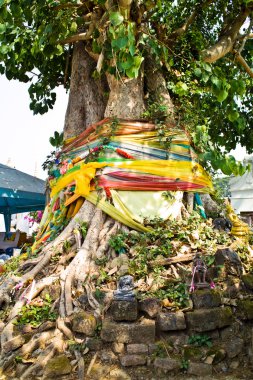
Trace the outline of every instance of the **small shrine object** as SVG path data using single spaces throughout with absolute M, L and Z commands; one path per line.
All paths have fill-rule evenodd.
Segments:
M 119 278 L 118 287 L 116 291 L 114 291 L 114 300 L 119 301 L 134 301 L 135 299 L 135 293 L 133 292 L 134 286 L 134 284 L 133 277 L 129 275 L 126 275 Z
M 210 276 L 209 276 L 207 267 L 204 261 L 199 253 L 197 253 L 194 258 L 193 261 L 192 275 L 192 279 L 189 292 L 192 292 L 197 289 L 209 288 L 213 289 L 215 286 L 214 282 L 210 279 Z

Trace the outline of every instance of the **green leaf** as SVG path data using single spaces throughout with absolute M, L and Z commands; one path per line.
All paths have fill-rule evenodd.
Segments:
M 6 29 L 6 25 L 4 24 L 0 24 L 0 34 L 1 34 L 5 33 Z
M 224 90 L 226 89 L 222 89 L 218 91 L 216 97 L 217 95 L 217 100 L 221 103 L 226 99 L 228 95 L 228 91 Z
M 228 113 L 228 119 L 232 122 L 233 122 L 239 118 L 239 114 L 238 112 L 234 110 L 230 110 Z
M 216 76 L 212 75 L 211 78 L 211 82 L 219 89 L 220 89 L 222 85 L 222 81 L 218 78 Z
M 124 20 L 124 17 L 119 13 L 121 12 L 111 12 L 109 16 L 110 22 L 111 20 L 112 25 L 117 26 L 121 24 Z
M 127 70 L 131 68 L 134 64 L 134 60 L 132 56 L 127 56 L 127 60 L 125 61 L 119 62 L 119 66 L 120 66 L 125 70 Z
M 76 22 L 72 22 L 70 27 L 70 31 L 72 32 L 76 32 L 77 28 L 77 23 Z
M 132 57 L 133 55 L 134 57 L 135 51 L 135 45 L 131 43 L 129 47 L 129 51 Z
M 200 77 L 202 73 L 201 69 L 199 68 L 195 68 L 194 70 L 194 74 L 198 77 Z
M 121 37 L 117 39 L 114 39 L 111 44 L 113 48 L 122 49 L 126 47 L 128 43 L 128 39 L 126 35 L 125 37 Z

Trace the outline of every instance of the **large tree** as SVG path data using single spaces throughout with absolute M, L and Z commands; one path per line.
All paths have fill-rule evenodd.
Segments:
M 252 111 L 252 22 L 253 2 L 248 0 L 228 1 L 151 1 L 132 0 L 56 1 L 20 1 L 0 0 L 0 72 L 9 78 L 31 83 L 29 90 L 31 101 L 30 108 L 35 113 L 43 113 L 54 106 L 55 98 L 54 88 L 63 84 L 69 91 L 69 102 L 66 114 L 64 133 L 65 140 L 82 133 L 91 125 L 107 118 L 113 121 L 124 119 L 141 119 L 155 123 L 157 134 L 163 139 L 169 127 L 185 129 L 204 166 L 216 169 L 221 168 L 225 174 L 240 173 L 244 170 L 241 165 L 237 165 L 233 157 L 223 155 L 240 144 L 245 147 L 250 154 L 253 150 L 253 136 L 251 131 Z M 67 317 L 73 314 L 76 296 L 85 289 L 90 304 L 95 310 L 95 315 L 101 314 L 100 305 L 94 297 L 91 283 L 87 282 L 88 273 L 96 273 L 95 259 L 101 259 L 108 249 L 108 240 L 119 227 L 118 222 L 104 215 L 100 209 L 86 200 L 78 213 L 54 240 L 40 248 L 39 259 L 35 257 L 22 264 L 22 277 L 7 277 L 0 287 L 2 308 L 10 305 L 9 293 L 18 281 L 25 289 L 30 281 L 36 278 L 25 297 L 17 300 L 6 319 L 1 338 L 2 349 L 13 338 L 13 323 L 27 297 L 34 298 L 42 289 L 59 280 L 62 289 L 58 304 L 59 316 L 55 332 L 43 332 L 22 347 L 21 354 L 28 355 L 36 349 L 41 339 L 52 339 L 45 352 L 41 353 L 37 363 L 25 370 L 24 379 L 43 365 L 63 345 L 62 334 L 72 340 L 73 334 L 65 323 Z M 49 269 L 62 252 L 66 253 L 50 273 Z M 80 236 L 80 231 L 85 225 L 89 228 L 84 240 Z M 5 350 L 2 359 L 7 367 L 8 362 Z M 67 246 L 71 248 L 66 255 Z

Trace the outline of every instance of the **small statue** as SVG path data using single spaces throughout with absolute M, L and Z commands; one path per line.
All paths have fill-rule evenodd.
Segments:
M 197 253 L 193 261 L 192 278 L 190 289 L 190 292 L 192 292 L 197 288 L 206 288 L 210 286 L 212 290 L 215 286 L 214 282 L 210 279 L 207 271 L 207 267 L 204 261 L 201 257 L 199 253 Z
M 213 225 L 214 229 L 216 229 L 220 231 L 230 232 L 232 227 L 232 224 L 229 219 L 220 217 L 221 218 L 215 218 L 213 221 Z
M 135 295 L 133 291 L 134 287 L 133 277 L 129 275 L 125 275 L 125 276 L 120 277 L 118 284 L 118 288 L 114 293 L 114 300 L 121 301 L 131 301 L 135 300 Z
M 227 203 L 226 208 L 227 214 L 232 223 L 232 225 L 231 234 L 238 238 L 239 238 L 247 242 L 249 241 L 250 234 L 251 234 L 249 225 L 241 220 L 236 214 L 233 208 L 230 203 Z

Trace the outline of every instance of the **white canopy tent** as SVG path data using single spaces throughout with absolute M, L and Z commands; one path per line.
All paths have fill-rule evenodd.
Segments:
M 231 195 L 231 203 L 233 207 L 237 214 L 244 213 L 253 213 L 253 156 L 246 156 L 243 162 L 245 165 L 250 164 L 251 166 L 251 170 L 246 172 L 243 176 L 238 176 L 231 178 L 229 182 Z

